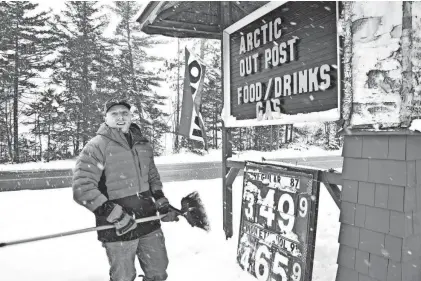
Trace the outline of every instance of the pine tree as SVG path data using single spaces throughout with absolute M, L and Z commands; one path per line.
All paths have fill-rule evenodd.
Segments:
M 165 101 L 167 100 L 167 97 L 159 95 L 156 92 L 152 97 L 151 102 L 146 103 L 144 106 L 145 111 L 148 112 L 150 119 L 154 121 L 149 124 L 143 124 L 143 131 L 150 141 L 154 151 L 155 155 L 160 155 L 163 151 L 164 147 L 161 140 L 165 133 L 169 132 L 168 120 L 169 114 L 162 111 L 161 107 L 165 105 Z
M 54 31 L 59 35 L 61 39 L 56 68 L 54 72 L 54 82 L 60 84 L 65 90 L 61 93 L 65 98 L 64 105 L 66 109 L 65 114 L 69 123 L 61 121 L 62 126 L 69 129 L 68 135 L 72 134 L 73 153 L 77 154 L 90 138 L 94 136 L 99 124 L 103 122 L 102 111 L 102 106 L 105 101 L 113 92 L 112 88 L 113 80 L 111 70 L 114 64 L 111 53 L 112 49 L 111 43 L 103 37 L 103 31 L 108 22 L 105 16 L 100 14 L 101 8 L 97 2 L 84 1 L 80 2 L 66 2 L 66 7 L 61 16 L 57 16 Z
M 201 110 L 206 129 L 207 136 L 210 141 L 210 147 L 214 148 L 218 148 L 218 132 L 220 129 L 223 100 L 222 87 L 221 64 L 220 42 L 212 40 L 206 40 L 204 51 L 204 60 L 207 66 L 206 76 L 202 96 L 202 106 Z
M 127 2 L 115 2 L 114 11 L 121 19 L 116 29 L 116 42 L 119 53 L 116 70 L 117 84 L 117 90 L 119 94 L 131 97 L 139 112 L 142 119 L 147 116 L 142 116 L 144 111 L 147 107 L 146 104 L 151 99 L 153 100 L 154 95 L 152 92 L 152 87 L 158 87 L 160 82 L 164 80 L 151 70 L 147 70 L 144 64 L 164 61 L 159 57 L 148 55 L 147 50 L 158 44 L 164 43 L 152 36 L 148 36 L 141 33 L 140 26 L 133 20 L 141 5 L 135 2 L 129 1 Z M 152 114 L 146 110 L 146 114 Z
M 187 40 L 177 39 L 177 44 L 176 57 L 166 60 L 163 64 L 157 73 L 165 77 L 165 81 L 169 86 L 173 93 L 172 104 L 171 104 L 173 109 L 171 114 L 173 117 L 172 127 L 172 131 L 174 136 L 174 152 L 179 152 L 180 147 L 188 147 L 188 141 L 184 137 L 178 136 L 178 129 L 179 121 L 181 113 L 181 106 L 183 97 L 184 77 L 184 67 L 185 61 L 183 57 L 184 51 L 180 46 L 180 41 L 182 42 L 191 41 Z
M 1 66 L 0 68 L 3 82 L 0 86 L 5 91 L 10 93 L 12 97 L 13 107 L 13 162 L 20 162 L 19 149 L 19 119 L 21 100 L 26 95 L 33 94 L 36 87 L 33 79 L 38 77 L 38 73 L 48 68 L 50 64 L 45 58 L 52 53 L 54 46 L 54 38 L 48 28 L 49 18 L 47 12 L 35 12 L 38 4 L 26 1 L 10 1 L 6 2 L 0 2 L 0 32 L 1 36 L 0 47 Z
M 340 141 L 338 136 L 337 135 L 337 130 L 338 132 L 337 126 L 335 122 L 326 122 L 326 148 L 330 150 L 334 150 L 339 149 L 340 145 Z

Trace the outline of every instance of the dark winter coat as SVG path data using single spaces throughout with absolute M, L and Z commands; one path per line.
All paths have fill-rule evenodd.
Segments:
M 105 202 L 109 200 L 122 206 L 124 210 L 138 218 L 156 215 L 156 211 L 152 195 L 157 191 L 162 190 L 162 183 L 154 162 L 152 148 L 149 144 L 147 139 L 143 137 L 138 126 L 133 123 L 130 128 L 130 132 L 133 144 L 131 148 L 122 131 L 109 127 L 103 123 L 95 136 L 86 144 L 77 160 L 73 175 L 73 196 L 75 201 L 93 212 Z M 98 231 L 98 239 L 104 242 L 123 241 L 135 239 L 145 234 L 152 232 L 160 227 L 159 220 L 138 225 L 137 229 L 122 236 L 117 236 L 114 229 Z M 96 214 L 97 225 L 104 225 L 109 224 L 105 218 Z

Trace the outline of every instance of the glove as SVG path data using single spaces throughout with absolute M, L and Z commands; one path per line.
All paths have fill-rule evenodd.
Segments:
M 161 214 L 165 214 L 169 212 L 170 206 L 168 199 L 165 197 L 161 197 L 155 201 L 155 206 L 159 213 Z
M 119 205 L 115 204 L 115 206 L 107 218 L 107 221 L 114 224 L 116 228 L 116 232 L 118 236 L 119 236 L 123 235 L 132 230 L 136 229 L 137 225 L 137 224 L 134 218 L 124 211 L 122 207 Z
M 175 222 L 173 221 L 178 222 L 179 220 L 178 216 L 179 214 L 177 212 L 173 211 L 169 211 L 166 216 L 161 219 L 161 221 L 166 222 Z
M 166 222 L 179 221 L 178 215 L 176 211 L 171 210 L 170 205 L 168 199 L 164 196 L 155 201 L 155 204 L 156 208 L 160 214 L 166 214 L 166 216 L 161 219 L 161 221 Z

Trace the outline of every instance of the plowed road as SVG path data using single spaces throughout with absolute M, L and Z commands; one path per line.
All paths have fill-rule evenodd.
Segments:
M 34 170 L 32 171 L 6 172 L 0 172 L 0 191 L 12 191 L 26 189 L 37 189 L 60 188 L 71 186 L 72 170 L 46 170 L 44 171 Z M 209 179 L 213 179 L 222 177 L 222 169 L 221 162 L 202 162 L 198 163 L 161 164 L 159 164 L 157 166 L 163 182 L 192 180 Z M 322 156 L 320 157 L 296 158 L 282 159 L 276 160 L 295 164 L 309 166 L 325 169 L 332 168 L 338 168 L 342 167 L 342 156 Z

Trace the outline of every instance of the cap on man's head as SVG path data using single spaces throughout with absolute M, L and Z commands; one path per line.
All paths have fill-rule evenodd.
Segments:
M 112 98 L 105 102 L 104 109 L 104 114 L 106 114 L 109 110 L 112 107 L 116 105 L 122 105 L 126 107 L 130 110 L 131 108 L 131 106 L 127 100 L 125 99 Z

